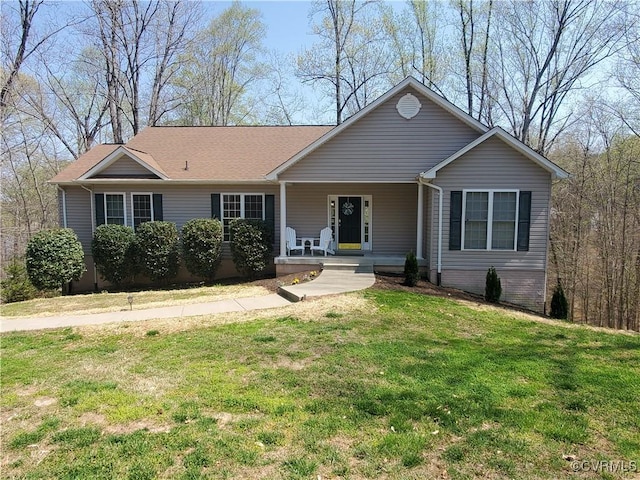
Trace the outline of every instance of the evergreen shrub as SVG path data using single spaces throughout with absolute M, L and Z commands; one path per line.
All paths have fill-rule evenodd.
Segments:
M 135 252 L 140 272 L 154 281 L 163 280 L 169 280 L 177 276 L 179 265 L 179 240 L 177 228 L 175 223 L 163 221 L 142 222 L 136 231 Z
M 84 261 L 84 252 L 81 244 L 73 230 L 66 228 L 55 228 L 38 232 L 30 239 L 27 245 L 25 258 L 27 274 L 32 284 L 39 290 L 55 290 L 60 288 L 65 284 L 73 280 L 79 280 L 86 269 Z
M 498 303 L 500 299 L 502 292 L 501 282 L 499 277 L 494 267 L 493 266 L 489 268 L 486 277 L 485 296 L 485 300 L 492 303 Z
M 419 277 L 419 271 L 418 262 L 416 256 L 412 250 L 411 252 L 407 253 L 405 262 L 404 267 L 405 285 L 413 287 L 417 285 Z
M 271 259 L 271 255 L 273 247 L 271 229 L 266 222 L 261 220 L 245 219 L 235 219 L 230 224 L 230 244 L 233 261 L 237 270 L 244 276 L 250 279 L 254 279 L 256 275 L 266 269 Z
M 124 281 L 131 278 L 136 273 L 134 245 L 135 245 L 135 234 L 132 228 L 123 225 L 109 224 L 105 224 L 97 227 L 92 242 L 92 251 L 93 257 L 97 270 L 104 279 L 117 286 L 121 285 Z
M 223 230 L 221 222 L 215 219 L 200 218 L 190 220 L 183 225 L 181 238 L 182 254 L 187 269 L 191 274 L 205 278 L 209 281 L 213 280 L 221 261 L 223 234 Z

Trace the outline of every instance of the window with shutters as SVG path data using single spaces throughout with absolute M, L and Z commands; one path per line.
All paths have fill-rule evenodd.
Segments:
M 232 220 L 238 218 L 265 220 L 264 198 L 264 194 L 222 194 L 222 219 L 224 231 L 224 241 L 229 241 L 229 225 Z
M 104 201 L 105 223 L 110 224 L 126 225 L 125 200 L 125 193 L 104 193 Z
M 462 244 L 464 250 L 516 250 L 516 244 L 517 236 L 519 191 L 515 190 L 463 190 L 462 215 L 464 221 L 462 232 Z
M 153 195 L 150 193 L 132 193 L 133 226 L 136 230 L 141 223 L 145 222 L 154 221 Z

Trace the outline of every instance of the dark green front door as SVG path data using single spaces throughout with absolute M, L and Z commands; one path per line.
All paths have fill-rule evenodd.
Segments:
M 362 197 L 339 197 L 338 200 L 339 219 L 338 246 L 339 249 L 361 249 L 362 227 Z

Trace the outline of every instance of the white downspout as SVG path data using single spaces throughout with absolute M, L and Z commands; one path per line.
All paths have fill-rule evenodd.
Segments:
M 94 193 L 92 189 L 88 188 L 83 185 L 79 185 L 84 189 L 87 190 L 90 194 L 91 215 L 92 233 L 92 238 L 95 233 L 96 226 L 95 221 L 95 212 L 94 197 Z M 94 287 L 95 291 L 98 291 L 98 279 L 97 270 L 95 266 L 95 262 L 93 262 L 94 283 Z
M 287 211 L 286 188 L 286 184 L 283 180 L 280 183 L 280 257 L 286 257 L 286 235 L 287 215 Z
M 58 190 L 61 192 L 62 200 L 63 228 L 68 228 L 67 218 L 66 199 L 66 191 L 58 185 L 57 186 Z
M 423 258 L 423 244 L 424 214 L 424 210 L 423 206 L 424 200 L 424 190 L 422 182 L 418 182 L 418 195 L 417 218 L 417 233 L 416 256 L 419 260 Z
M 424 179 L 422 176 L 418 176 L 418 180 L 421 185 L 425 185 L 438 191 L 439 195 L 439 199 L 438 226 L 438 235 L 437 258 L 437 281 L 436 283 L 439 287 L 441 284 L 442 262 L 442 245 L 443 227 L 442 223 L 443 213 L 443 189 L 440 187 L 424 181 Z

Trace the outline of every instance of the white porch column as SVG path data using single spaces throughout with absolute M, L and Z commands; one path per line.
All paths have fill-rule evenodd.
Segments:
M 285 258 L 286 254 L 286 234 L 287 218 L 287 214 L 286 183 L 282 181 L 280 183 L 280 256 Z
M 424 190 L 423 185 L 419 180 L 418 185 L 418 194 L 417 217 L 417 233 L 416 256 L 419 260 L 423 258 L 423 241 L 424 219 L 424 214 L 423 210 L 424 202 Z

